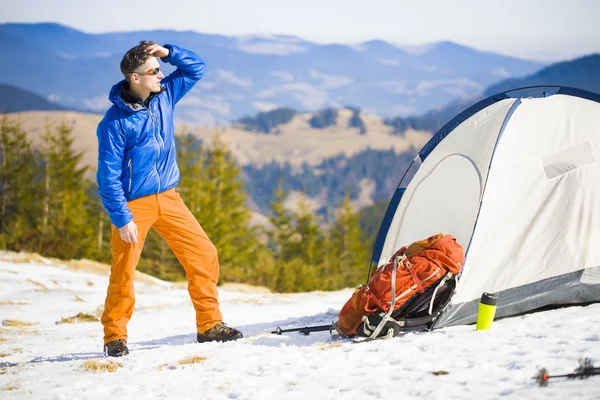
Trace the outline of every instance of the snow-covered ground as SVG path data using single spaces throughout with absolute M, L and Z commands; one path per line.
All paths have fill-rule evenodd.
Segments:
M 244 331 L 244 340 L 227 343 L 196 344 L 193 308 L 184 286 L 163 282 L 147 277 L 136 282 L 137 308 L 129 325 L 129 357 L 107 358 L 103 356 L 102 327 L 99 322 L 60 323 L 61 319 L 81 313 L 96 315 L 102 309 L 108 277 L 107 269 L 93 264 L 68 264 L 36 257 L 32 260 L 11 252 L 0 254 L 0 310 L 0 399 L 389 399 L 600 399 L 600 375 L 584 380 L 551 380 L 548 387 L 538 387 L 532 378 L 542 366 L 552 374 L 570 373 L 577 367 L 579 358 L 588 357 L 600 364 L 600 304 L 566 308 L 495 321 L 490 331 L 475 331 L 473 326 L 451 327 L 428 333 L 414 333 L 392 339 L 361 343 L 332 339 L 326 331 L 307 336 L 295 333 L 278 336 L 268 333 L 277 327 L 288 328 L 331 323 L 351 293 L 351 289 L 328 293 L 278 294 L 224 288 L 220 290 L 221 307 L 227 323 Z M 101 369 L 111 366 L 117 369 L 112 372 Z

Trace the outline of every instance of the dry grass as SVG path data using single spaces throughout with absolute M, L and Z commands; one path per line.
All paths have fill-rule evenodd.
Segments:
M 69 324 L 73 323 L 92 322 L 98 322 L 99 318 L 96 316 L 91 314 L 83 313 L 79 313 L 70 317 L 61 318 L 61 321 L 57 321 L 56 324 L 68 323 Z
M 0 358 L 6 357 L 10 355 L 11 354 L 5 353 L 0 353 Z
M 158 370 L 161 371 L 166 368 L 168 369 L 175 370 L 177 368 L 176 365 L 171 364 L 167 363 L 166 364 L 162 364 L 158 366 Z
M 18 263 L 43 263 L 48 260 L 38 254 L 34 253 L 19 253 L 7 251 L 3 252 L 0 258 L 4 261 L 8 261 Z
M 91 372 L 114 372 L 123 366 L 121 363 L 115 361 L 109 360 L 108 361 L 102 360 L 88 360 L 83 363 L 84 370 Z
M 32 322 L 28 322 L 17 320 L 3 320 L 2 323 L 3 326 L 18 327 L 22 327 L 38 325 L 38 323 Z
M 74 301 L 79 302 L 85 302 L 85 300 L 78 296 L 75 296 L 75 297 Z
M 49 289 L 45 285 L 39 282 L 35 281 L 31 279 L 28 279 L 28 283 L 29 282 L 41 288 L 42 291 L 46 291 Z
M 18 389 L 18 386 L 13 384 L 10 384 L 5 386 L 0 390 L 5 391 L 10 391 Z
M 183 359 L 178 362 L 181 365 L 192 364 L 199 363 L 207 359 L 206 357 L 202 356 L 196 356 L 198 355 L 189 357 Z
M 176 369 L 180 365 L 187 365 L 200 363 L 206 360 L 208 358 L 207 357 L 195 355 L 196 356 L 191 356 L 183 359 L 175 363 L 168 364 L 163 364 L 158 367 L 159 371 L 164 369 L 167 368 L 172 370 Z
M 7 373 L 8 369 L 9 368 L 3 367 L 1 368 L 0 369 L 0 375 L 3 375 Z
M 2 301 L 1 303 L 0 301 L 0 306 L 16 306 L 29 305 L 30 303 L 19 301 L 20 302 L 6 301 Z
M 338 342 L 322 343 L 324 342 L 316 342 L 315 345 L 319 345 L 320 346 L 319 349 L 323 351 L 335 348 L 341 347 L 341 344 Z

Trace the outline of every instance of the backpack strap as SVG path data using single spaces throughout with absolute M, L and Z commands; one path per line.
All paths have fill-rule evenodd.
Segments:
M 413 281 L 417 287 L 417 290 L 422 294 L 424 293 L 424 289 L 422 283 L 409 260 L 405 256 L 403 260 L 402 259 L 402 264 L 407 270 L 411 275 Z
M 383 317 L 371 335 L 369 335 L 367 339 L 372 338 L 377 338 L 379 334 L 388 321 L 392 323 L 396 321 L 390 316 L 394 312 L 394 308 L 396 299 L 396 272 L 399 264 L 403 264 L 407 257 L 403 254 L 394 258 L 394 265 L 392 270 L 391 285 L 391 300 L 390 307 L 388 311 Z M 363 315 L 363 322 L 365 318 Z M 414 271 L 411 272 L 414 274 Z

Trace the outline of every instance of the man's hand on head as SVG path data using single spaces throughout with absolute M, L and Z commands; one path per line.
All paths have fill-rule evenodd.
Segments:
M 169 49 L 164 47 L 157 44 L 152 44 L 147 47 L 146 50 L 150 55 L 157 57 L 167 57 L 169 54 Z
M 127 243 L 138 243 L 138 232 L 137 225 L 132 221 L 127 224 L 120 228 L 119 227 L 119 232 L 122 240 Z

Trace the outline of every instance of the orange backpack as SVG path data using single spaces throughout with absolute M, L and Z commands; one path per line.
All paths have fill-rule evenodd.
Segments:
M 426 289 L 446 277 L 459 273 L 464 262 L 464 253 L 462 247 L 452 235 L 438 234 L 403 247 L 396 252 L 387 263 L 377 268 L 372 274 L 368 283 L 359 287 L 353 294 L 340 311 L 337 326 L 338 331 L 347 336 L 355 336 L 361 324 L 371 314 L 378 312 L 386 313 L 385 319 L 390 320 L 389 316 L 417 293 L 423 294 Z M 372 337 L 377 337 L 383 324 Z

